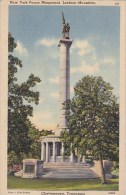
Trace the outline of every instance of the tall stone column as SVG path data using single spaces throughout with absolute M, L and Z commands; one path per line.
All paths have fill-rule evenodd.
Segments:
M 56 145 L 55 147 L 55 142 L 53 142 L 53 161 L 54 163 L 56 159 L 55 158 L 55 149 Z
M 59 88 L 59 100 L 60 108 L 60 112 L 59 127 L 61 130 L 67 128 L 67 123 L 66 118 L 65 111 L 63 103 L 70 99 L 70 47 L 72 43 L 72 41 L 68 39 L 61 39 L 60 42 L 60 71 Z
M 50 161 L 49 160 L 49 144 L 50 143 L 46 142 L 46 162 Z

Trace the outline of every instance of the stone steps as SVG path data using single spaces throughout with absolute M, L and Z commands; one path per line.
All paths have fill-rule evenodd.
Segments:
M 76 179 L 74 178 L 82 179 L 80 178 L 87 179 L 98 178 L 98 174 L 97 176 L 90 168 L 90 165 L 82 163 L 44 163 L 44 172 L 42 176 L 40 177 L 43 178 L 50 178 L 67 179 Z
M 79 173 L 84 172 L 88 172 L 90 170 L 88 169 L 76 169 L 78 168 L 74 169 L 55 169 L 57 168 L 54 169 L 48 168 L 43 170 L 46 172 L 56 172 L 54 171 L 63 172 L 69 172 L 67 171 L 76 172 L 81 172 Z
M 88 169 L 87 170 L 91 167 L 64 167 L 60 166 L 62 167 L 44 167 L 45 171 L 47 169 L 51 169 L 49 170 L 54 169 L 61 170 L 59 169 L 68 170 L 82 170 L 86 169 L 84 170 Z
M 74 178 L 79 179 L 83 178 L 81 179 L 85 178 L 83 179 L 89 179 L 90 178 L 91 179 L 98 178 L 98 176 L 92 173 L 90 174 L 91 173 L 83 174 L 75 174 L 67 173 L 69 174 L 63 173 L 62 174 L 56 173 L 48 173 L 50 174 L 45 174 L 40 177 L 43 178 L 53 178 L 57 179 L 55 178 L 64 179 L 62 178 L 67 179 L 74 179 L 72 178 L 76 179 Z
M 92 172 L 87 171 L 89 172 L 60 172 L 56 171 L 56 172 L 51 171 L 49 172 L 45 172 L 44 175 L 48 173 L 49 174 L 56 174 L 54 175 L 59 174 L 70 175 L 68 174 L 73 175 L 92 175 L 94 173 Z
M 49 167 L 53 168 L 51 167 L 55 168 L 53 167 L 59 168 L 57 167 L 62 168 L 64 167 L 65 168 L 89 168 L 90 166 L 91 165 L 87 164 L 82 163 L 84 164 L 80 163 L 82 164 L 78 163 L 44 163 L 44 168 L 51 168 Z

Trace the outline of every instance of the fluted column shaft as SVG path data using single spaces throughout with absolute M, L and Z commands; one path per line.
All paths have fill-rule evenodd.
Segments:
M 50 161 L 49 160 L 49 144 L 50 143 L 46 142 L 46 162 Z
M 56 148 L 55 150 L 56 145 L 55 147 L 55 142 L 53 142 L 53 162 L 55 162 L 55 152 Z
M 45 158 L 45 146 L 43 141 L 41 144 L 41 160 L 43 160 L 44 162 Z

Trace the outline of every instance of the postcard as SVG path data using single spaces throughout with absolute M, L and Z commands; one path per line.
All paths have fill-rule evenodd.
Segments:
M 126 158 L 126 81 L 126 26 L 125 22 L 126 14 L 126 1 L 115 1 L 57 0 L 4 0 L 0 2 L 1 19 L 0 26 L 0 38 L 1 42 L 0 57 L 0 124 L 1 134 L 0 143 L 1 149 L 0 190 L 0 194 L 58 195 L 100 195 L 108 194 L 125 195 L 126 178 L 125 176 L 126 168 L 125 164 Z

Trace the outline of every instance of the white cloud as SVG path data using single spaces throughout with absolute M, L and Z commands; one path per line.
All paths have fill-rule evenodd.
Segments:
M 59 98 L 59 93 L 57 92 L 54 92 L 50 93 L 50 96 L 53 98 L 58 100 Z
M 46 47 L 50 47 L 54 45 L 57 45 L 58 44 L 58 40 L 54 38 L 50 39 L 44 38 L 40 40 L 37 42 L 37 43 L 42 45 Z
M 100 72 L 99 71 L 99 63 L 95 63 L 94 65 L 88 64 L 84 61 L 83 60 L 80 66 L 71 68 L 71 74 L 79 73 L 92 74 Z
M 17 41 L 17 48 L 16 46 L 15 51 L 21 55 L 23 55 L 27 56 L 28 55 L 28 51 L 20 41 Z
M 83 56 L 90 53 L 94 51 L 94 47 L 86 40 L 79 40 L 79 39 L 75 41 L 73 45 L 73 49 L 78 49 L 78 55 Z
M 59 76 L 53 78 L 49 78 L 50 83 L 57 84 L 59 84 Z
M 101 63 L 108 64 L 112 65 L 116 63 L 115 62 L 114 58 L 110 57 L 108 58 L 104 58 L 106 59 L 101 60 Z

